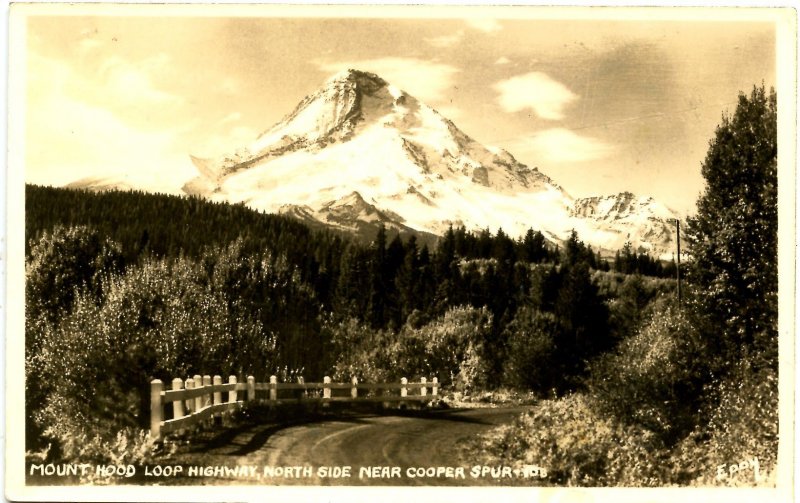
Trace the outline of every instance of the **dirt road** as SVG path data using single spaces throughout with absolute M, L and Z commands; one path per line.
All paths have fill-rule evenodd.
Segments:
M 504 408 L 454 409 L 393 415 L 359 415 L 304 423 L 288 426 L 262 425 L 233 429 L 194 446 L 188 451 L 179 454 L 173 461 L 183 466 L 183 477 L 172 478 L 168 483 L 188 484 L 202 483 L 289 485 L 476 485 L 513 483 L 519 477 L 507 472 L 486 472 L 477 477 L 472 476 L 477 460 L 467 458 L 464 447 L 482 433 L 498 425 L 509 422 L 527 407 Z

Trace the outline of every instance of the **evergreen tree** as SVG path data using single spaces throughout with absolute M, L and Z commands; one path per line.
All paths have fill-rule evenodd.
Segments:
M 592 283 L 587 263 L 583 261 L 573 266 L 563 266 L 561 283 L 555 303 L 554 311 L 561 329 L 555 342 L 559 361 L 563 366 L 566 376 L 579 376 L 586 370 L 585 363 L 591 358 L 610 347 L 611 342 L 608 327 L 608 311 L 599 294 L 597 286 Z
M 504 231 L 500 228 L 495 236 L 492 251 L 492 257 L 496 259 L 499 267 L 503 267 L 507 270 L 515 261 L 514 245 L 513 240 L 506 235 Z
M 405 251 L 402 262 L 395 279 L 395 284 L 397 292 L 400 316 L 405 321 L 413 311 L 421 306 L 418 301 L 416 290 L 419 280 L 419 264 L 417 244 L 417 240 L 415 235 L 411 235 L 405 247 Z
M 533 229 L 529 229 L 523 239 L 522 244 L 522 258 L 528 262 L 534 263 L 542 261 L 546 256 L 547 252 L 545 246 L 545 242 L 544 237 L 541 232 L 534 232 Z
M 424 244 L 419 253 L 419 280 L 415 289 L 418 306 L 429 308 L 432 304 L 435 291 L 435 280 L 430 252 L 427 244 Z
M 564 265 L 574 265 L 583 257 L 584 244 L 579 240 L 576 230 L 572 230 L 565 244 L 564 253 Z
M 621 253 L 621 267 L 620 272 L 627 274 L 631 274 L 635 272 L 635 253 L 632 246 L 631 242 L 627 241 L 623 246 Z
M 722 330 L 719 347 L 731 361 L 752 345 L 773 352 L 777 350 L 777 229 L 777 98 L 774 90 L 768 92 L 762 87 L 753 89 L 749 97 L 740 93 L 736 110 L 732 116 L 724 115 L 711 143 L 701 170 L 707 185 L 697 204 L 697 215 L 689 219 L 686 235 L 693 260 L 689 268 L 689 279 L 698 287 L 702 309 L 710 318 L 716 330 Z
M 386 267 L 386 245 L 387 239 L 385 226 L 381 225 L 379 228 L 376 239 L 373 245 L 369 273 L 369 285 L 367 313 L 367 319 L 371 325 L 375 328 L 383 327 L 386 319 L 387 303 L 386 295 L 387 293 L 388 281 Z

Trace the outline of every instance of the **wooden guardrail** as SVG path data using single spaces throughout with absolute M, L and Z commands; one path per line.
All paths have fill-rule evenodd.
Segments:
M 409 383 L 405 377 L 398 383 L 360 383 L 355 376 L 350 383 L 333 383 L 327 375 L 322 382 L 306 383 L 300 377 L 297 383 L 277 383 L 277 376 L 271 376 L 269 383 L 255 382 L 254 376 L 248 376 L 246 382 L 238 382 L 236 376 L 229 376 L 228 383 L 223 384 L 221 376 L 197 375 L 185 380 L 178 378 L 172 379 L 170 390 L 165 390 L 163 382 L 158 379 L 151 381 L 151 413 L 150 430 L 152 438 L 159 439 L 165 434 L 193 426 L 209 418 L 240 407 L 246 402 L 259 400 L 273 405 L 290 404 L 304 404 L 340 402 L 422 402 L 434 399 L 438 394 L 438 380 L 435 376 L 429 384 L 424 376 L 418 383 Z M 171 418 L 165 419 L 165 406 L 172 404 Z M 294 397 L 281 396 L 281 391 L 294 391 Z M 267 392 L 267 398 L 257 398 L 257 392 Z M 367 390 L 368 394 L 359 394 L 359 390 Z M 227 394 L 223 402 L 223 393 Z M 341 390 L 349 390 L 348 394 Z M 420 390 L 416 394 L 412 390 Z

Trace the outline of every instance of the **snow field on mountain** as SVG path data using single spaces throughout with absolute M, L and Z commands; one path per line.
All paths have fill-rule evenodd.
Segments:
M 222 159 L 192 159 L 200 175 L 184 184 L 184 191 L 221 202 L 243 203 L 255 209 L 273 213 L 282 212 L 336 226 L 355 229 L 359 220 L 366 223 L 386 222 L 387 226 L 404 227 L 441 235 L 452 225 L 474 230 L 503 231 L 516 239 L 532 228 L 556 242 L 566 239 L 574 229 L 585 243 L 612 253 L 630 241 L 636 250 L 644 249 L 668 259 L 673 247 L 670 222 L 677 216 L 668 208 L 652 199 L 624 192 L 610 196 L 575 199 L 543 173 L 519 163 L 510 153 L 495 147 L 488 148 L 470 138 L 432 108 L 372 74 L 349 70 L 330 78 L 322 88 L 303 99 L 291 113 L 244 148 Z

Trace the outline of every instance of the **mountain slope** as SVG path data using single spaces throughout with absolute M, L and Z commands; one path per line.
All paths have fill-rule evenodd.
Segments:
M 530 227 L 541 231 L 552 241 L 564 240 L 574 228 L 587 243 L 601 249 L 616 250 L 629 240 L 635 247 L 659 255 L 669 255 L 672 234 L 666 221 L 675 215 L 658 203 L 632 204 L 632 196 L 617 195 L 611 204 L 607 198 L 575 200 L 549 177 L 534 168 L 527 167 L 504 150 L 482 146 L 433 109 L 371 73 L 349 69 L 329 79 L 321 89 L 303 99 L 290 114 L 236 152 L 219 159 L 192 158 L 199 175 L 182 186 L 184 191 L 216 201 L 242 203 L 259 210 L 292 215 L 300 219 L 358 233 L 381 224 L 402 232 L 416 231 L 440 235 L 451 225 L 463 225 L 469 229 L 502 229 L 511 236 L 522 236 Z
M 669 255 L 675 247 L 672 234 L 678 215 L 666 206 L 647 196 L 637 196 L 628 191 L 613 195 L 577 199 L 570 213 L 573 216 L 590 222 L 597 232 L 614 234 L 618 235 L 617 242 L 630 241 L 638 251 L 645 251 L 660 255 Z

